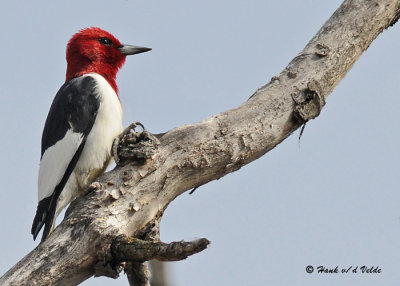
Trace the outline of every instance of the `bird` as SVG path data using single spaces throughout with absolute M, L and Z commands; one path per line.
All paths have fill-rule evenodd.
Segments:
M 107 31 L 97 27 L 89 27 L 81 30 L 74 34 L 67 44 L 66 55 L 67 66 L 65 82 L 56 94 L 50 108 L 43 130 L 41 142 L 41 154 L 38 178 L 38 204 L 31 230 L 34 241 L 44 225 L 41 243 L 51 234 L 54 228 L 55 220 L 63 208 L 76 198 L 85 194 L 90 184 L 105 171 L 112 158 L 112 145 L 114 140 L 122 131 L 122 108 L 119 96 L 116 81 L 117 72 L 123 65 L 127 56 L 150 51 L 152 48 L 121 44 L 119 40 Z

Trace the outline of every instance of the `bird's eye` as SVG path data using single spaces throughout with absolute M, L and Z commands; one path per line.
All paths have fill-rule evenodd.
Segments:
M 102 38 L 100 38 L 98 39 L 101 44 L 106 46 L 110 46 L 112 45 L 112 41 L 108 38 L 104 37 Z

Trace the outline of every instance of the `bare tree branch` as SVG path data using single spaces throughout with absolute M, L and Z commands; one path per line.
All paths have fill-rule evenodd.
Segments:
M 119 236 L 111 243 L 111 254 L 116 261 L 142 262 L 154 259 L 162 261 L 177 261 L 185 259 L 189 256 L 204 250 L 210 242 L 204 238 L 188 242 L 183 241 L 167 243 L 140 240 L 135 238 L 128 238 L 124 236 Z
M 90 193 L 72 203 L 65 218 L 48 239 L 37 247 L 0 278 L 0 285 L 75 285 L 96 274 L 96 265 L 105 265 L 112 262 L 111 245 L 119 235 L 142 239 L 151 231 L 162 216 L 168 204 L 183 192 L 219 178 L 258 158 L 273 148 L 308 120 L 317 117 L 327 97 L 359 57 L 382 31 L 396 22 L 400 12 L 400 0 L 346 0 L 307 45 L 278 76 L 273 77 L 270 83 L 260 88 L 249 100 L 238 107 L 222 113 L 195 124 L 182 126 L 169 131 L 160 138 L 160 144 L 152 159 L 141 165 L 130 164 L 116 169 L 101 176 Z

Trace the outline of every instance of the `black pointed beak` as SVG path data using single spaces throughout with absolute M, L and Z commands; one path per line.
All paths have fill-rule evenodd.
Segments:
M 119 47 L 120 52 L 124 55 L 132 55 L 141 53 L 146 52 L 152 50 L 151 48 L 143 47 L 139 46 L 127 45 L 121 45 L 123 46 Z

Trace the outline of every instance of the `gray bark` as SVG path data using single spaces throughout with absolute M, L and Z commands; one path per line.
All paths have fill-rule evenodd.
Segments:
M 37 247 L 0 278 L 0 285 L 76 285 L 94 275 L 104 275 L 101 268 L 107 268 L 112 258 L 110 247 L 114 239 L 120 235 L 143 238 L 160 219 L 169 203 L 185 191 L 219 178 L 238 169 L 268 152 L 308 120 L 317 117 L 327 97 L 359 57 L 382 31 L 396 22 L 400 12 L 400 2 L 396 0 L 346 0 L 305 47 L 278 76 L 273 77 L 268 84 L 260 88 L 248 101 L 233 109 L 216 115 L 201 122 L 172 129 L 160 138 L 160 146 L 152 158 L 142 165 L 129 164 L 102 175 L 90 193 L 72 203 L 65 218 L 48 239 Z

